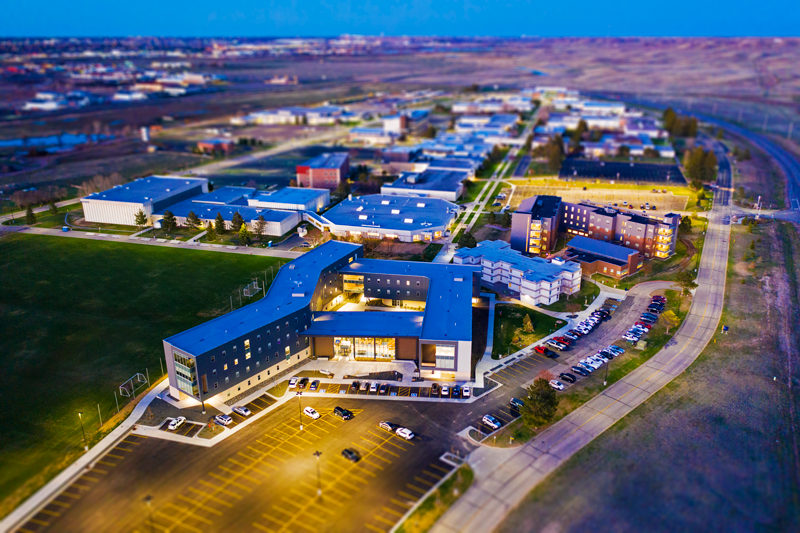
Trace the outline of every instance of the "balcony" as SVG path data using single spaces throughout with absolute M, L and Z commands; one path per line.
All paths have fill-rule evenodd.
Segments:
M 662 244 L 657 244 L 656 247 L 657 250 L 660 251 L 668 252 L 670 247 L 668 246 L 670 245 Z
M 657 233 L 660 235 L 670 236 L 673 234 L 673 230 L 670 228 L 659 228 Z
M 655 254 L 656 257 L 661 258 L 663 259 L 668 257 L 669 254 L 665 252 L 659 251 L 658 250 Z

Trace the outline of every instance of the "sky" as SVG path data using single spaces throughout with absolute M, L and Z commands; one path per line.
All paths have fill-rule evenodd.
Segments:
M 800 11 L 796 0 L 673 0 L 667 2 L 632 0 L 568 0 L 564 1 L 522 0 L 234 0 L 139 0 L 124 2 L 104 0 L 5 0 L 0 19 L 0 37 L 126 36 L 143 35 L 151 36 L 252 37 L 334 36 L 344 34 L 381 35 L 482 36 L 725 36 L 800 36 Z

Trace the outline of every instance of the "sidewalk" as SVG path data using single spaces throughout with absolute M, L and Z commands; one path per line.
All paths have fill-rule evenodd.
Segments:
M 0 531 L 10 531 L 17 525 L 22 523 L 58 494 L 61 490 L 75 479 L 84 473 L 87 468 L 91 468 L 96 461 L 123 438 L 145 412 L 151 401 L 167 388 L 168 381 L 165 377 L 138 403 L 129 416 L 116 428 L 87 452 L 26 500 L 0 522 Z

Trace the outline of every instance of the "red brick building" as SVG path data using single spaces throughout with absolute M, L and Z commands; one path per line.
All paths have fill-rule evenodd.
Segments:
M 350 172 L 349 159 L 349 154 L 341 152 L 322 154 L 301 164 L 296 166 L 296 175 L 298 187 L 302 187 L 336 189 L 341 181 L 347 178 Z

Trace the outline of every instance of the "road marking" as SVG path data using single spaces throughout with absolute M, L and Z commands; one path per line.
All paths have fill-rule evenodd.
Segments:
M 426 470 L 423 470 L 423 473 L 438 480 L 441 479 L 442 479 L 443 476 L 430 472 Z
M 79 489 L 85 490 L 89 490 L 90 488 L 90 487 L 85 485 L 81 485 L 77 483 L 73 483 L 72 486 L 72 487 L 76 487 Z
M 65 491 L 60 494 L 61 495 L 66 496 L 75 499 L 79 499 L 82 497 L 79 495 L 73 494 Z
M 424 484 L 430 487 L 432 487 L 435 483 L 429 481 L 424 479 L 417 476 L 415 476 L 414 479 L 416 481 Z
M 50 525 L 50 523 L 45 521 L 33 518 L 29 519 L 29 522 L 39 525 L 41 525 L 46 527 Z
M 178 493 L 177 498 L 191 504 L 196 505 L 199 503 L 202 505 L 203 504 L 197 501 L 182 495 Z M 204 511 L 208 511 L 219 516 L 224 514 L 220 511 L 208 506 L 201 507 Z
M 378 515 L 374 515 L 374 518 L 391 526 L 392 526 L 397 522 L 395 521 L 391 521 Z
M 166 503 L 165 507 L 173 508 L 183 513 L 192 517 L 192 518 L 211 525 L 212 523 L 211 521 L 205 518 L 198 516 L 195 512 L 176 505 L 172 503 Z
M 424 494 L 428 491 L 426 489 L 422 489 L 413 485 L 409 483 L 408 482 L 405 486 L 410 489 L 419 492 L 420 494 Z
M 120 446 L 118 446 L 114 448 L 114 451 L 120 451 L 129 452 L 133 452 L 134 450 L 132 449 L 124 448 Z M 110 455 L 112 454 L 107 454 Z
M 285 497 L 281 497 L 282 501 L 300 509 L 304 509 L 304 505 L 299 504 L 295 501 Z
M 275 531 L 259 524 L 257 522 L 253 522 L 252 525 L 258 529 L 265 531 L 268 533 L 275 533 Z
M 215 496 L 199 490 L 193 487 L 188 487 L 188 491 L 189 490 L 202 496 L 208 500 L 210 500 L 228 507 L 228 508 L 232 508 L 233 504 L 230 503 L 218 498 Z M 202 504 L 197 502 L 196 504 Z
M 244 490 L 248 492 L 252 492 L 252 489 L 242 484 L 214 473 L 215 472 L 209 472 L 210 476 L 218 480 Z M 238 474 L 236 475 L 244 477 L 244 474 Z
M 402 502 L 393 498 L 389 500 L 391 501 L 390 502 L 396 505 L 398 505 L 407 509 L 409 509 L 413 507 L 413 503 Z
M 274 518 L 273 518 L 265 513 L 262 514 L 263 517 L 280 525 L 283 523 Z
M 84 480 L 92 482 L 99 482 L 99 478 L 95 478 L 85 475 L 81 477 L 80 480 Z
M 51 511 L 47 509 L 41 509 L 40 512 L 51 516 L 57 517 L 61 516 L 61 513 L 53 511 Z
M 365 523 L 365 527 L 377 533 L 386 533 L 386 531 L 377 527 L 367 523 L 366 525 Z
M 50 503 L 60 506 L 60 507 L 69 508 L 71 507 L 71 505 L 54 499 Z
M 386 507 L 382 507 L 382 510 L 386 512 L 394 515 L 398 517 L 402 517 L 405 515 L 404 514 L 390 508 Z
M 173 522 L 177 526 L 188 529 L 197 533 L 201 533 L 203 531 L 193 526 L 188 525 L 177 518 L 165 513 L 159 511 L 154 514 L 156 515 L 165 518 Z M 172 528 L 165 528 L 168 530 Z
M 240 500 L 243 497 L 235 493 L 214 485 L 211 483 L 201 479 L 198 482 L 204 485 L 217 491 L 236 498 Z
M 258 484 L 262 483 L 260 481 L 254 478 L 247 475 L 243 472 L 237 472 L 234 470 L 221 465 L 217 467 L 224 471 L 232 474 L 238 476 L 240 476 L 254 483 Z M 249 469 L 244 470 L 246 471 L 254 471 L 259 472 L 254 468 Z M 263 475 L 270 476 L 262 472 Z
M 124 459 L 124 456 L 115 455 L 110 453 L 109 453 L 105 455 L 107 456 L 105 457 L 109 457 L 119 459 Z
M 134 445 L 141 445 L 141 443 L 132 441 L 129 441 L 125 439 L 121 442 Z

